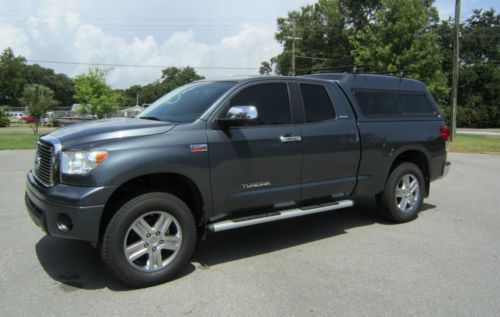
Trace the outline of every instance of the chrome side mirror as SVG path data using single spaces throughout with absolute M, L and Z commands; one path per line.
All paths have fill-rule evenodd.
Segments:
M 258 119 L 258 112 L 256 107 L 251 105 L 242 105 L 240 106 L 232 106 L 228 111 L 225 116 L 218 118 L 217 121 L 221 127 L 226 128 L 232 126 L 239 126 L 256 124 Z

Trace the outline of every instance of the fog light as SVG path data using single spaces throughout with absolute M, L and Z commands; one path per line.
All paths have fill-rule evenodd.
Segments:
M 57 221 L 56 223 L 59 230 L 63 232 L 68 232 L 73 229 L 73 224 L 71 219 L 67 214 L 61 213 L 57 215 Z

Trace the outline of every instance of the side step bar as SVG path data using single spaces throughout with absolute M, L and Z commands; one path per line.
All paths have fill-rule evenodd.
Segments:
M 291 218 L 312 214 L 345 208 L 353 206 L 355 203 L 351 200 L 343 200 L 337 202 L 321 205 L 311 207 L 309 206 L 278 211 L 254 216 L 232 219 L 214 223 L 207 225 L 210 232 L 218 232 L 253 225 Z

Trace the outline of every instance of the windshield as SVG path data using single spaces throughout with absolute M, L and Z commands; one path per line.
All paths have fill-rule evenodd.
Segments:
M 198 118 L 220 97 L 229 89 L 235 85 L 235 82 L 228 82 L 200 82 L 188 84 L 175 89 L 159 99 L 138 115 L 138 118 L 157 120 L 179 123 L 183 123 L 192 122 Z

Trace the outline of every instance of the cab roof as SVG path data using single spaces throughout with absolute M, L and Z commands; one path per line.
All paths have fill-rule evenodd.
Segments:
M 275 80 L 299 80 L 336 82 L 346 90 L 358 89 L 393 90 L 416 91 L 422 92 L 427 90 L 424 84 L 420 81 L 413 79 L 396 76 L 377 74 L 349 73 L 319 73 L 321 74 L 316 74 L 297 76 L 260 76 L 232 78 L 222 78 L 214 80 L 206 80 L 209 81 L 228 81 L 240 83 Z

